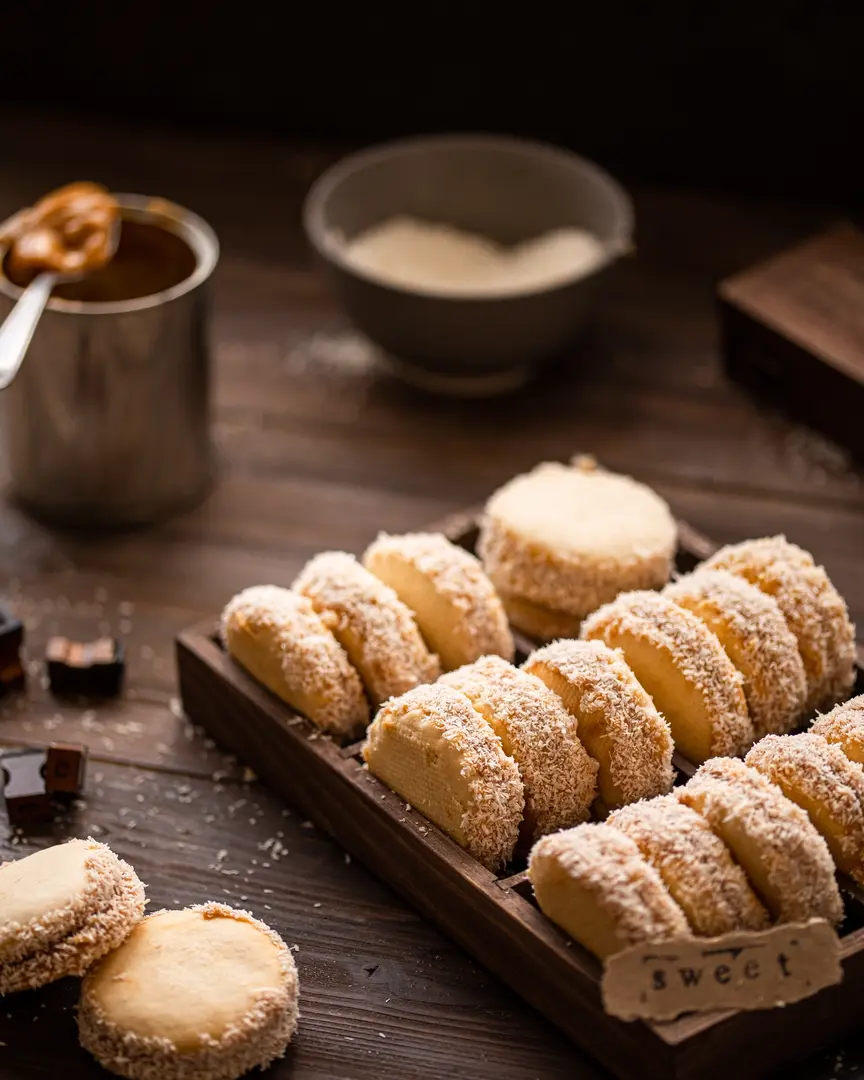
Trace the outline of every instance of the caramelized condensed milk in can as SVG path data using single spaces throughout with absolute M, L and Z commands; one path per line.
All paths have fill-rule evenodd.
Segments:
M 154 522 L 198 503 L 208 491 L 214 474 L 209 424 L 209 378 L 208 303 L 209 281 L 219 258 L 219 242 L 209 225 L 191 212 L 163 200 L 127 194 L 115 196 L 120 205 L 122 226 L 118 248 L 111 262 L 78 281 L 56 286 L 17 377 L 0 396 L 3 449 L 10 494 L 20 505 L 45 521 L 79 527 L 123 527 Z M 7 252 L 0 246 L 0 319 L 5 318 L 23 291 L 9 274 Z

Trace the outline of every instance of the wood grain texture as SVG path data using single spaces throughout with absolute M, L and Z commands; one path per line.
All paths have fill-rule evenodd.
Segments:
M 408 529 L 482 498 L 497 484 L 541 459 L 593 449 L 606 463 L 656 485 L 680 515 L 719 540 L 784 531 L 823 562 L 864 623 L 864 489 L 861 476 L 833 446 L 763 409 L 727 380 L 719 360 L 713 293 L 717 281 L 836 220 L 836 209 L 659 190 L 635 191 L 639 246 L 595 320 L 593 331 L 567 361 L 513 399 L 470 403 L 428 398 L 399 384 L 367 355 L 312 273 L 297 214 L 307 186 L 339 150 L 263 139 L 171 134 L 99 123 L 71 125 L 0 107 L 0 218 L 61 182 L 86 177 L 175 199 L 208 217 L 222 240 L 223 258 L 214 283 L 214 428 L 222 466 L 221 485 L 206 505 L 160 528 L 108 537 L 52 532 L 5 503 L 0 506 L 0 594 L 29 621 L 27 652 L 36 665 L 49 632 L 97 637 L 104 622 L 127 639 L 129 663 L 127 694 L 89 717 L 86 706 L 56 706 L 32 672 L 26 696 L 0 705 L 0 743 L 29 744 L 56 735 L 88 742 L 93 752 L 85 807 L 58 835 L 99 832 L 139 866 L 157 906 L 232 895 L 297 942 L 305 997 L 296 1053 L 272 1071 L 273 1077 L 417 1080 L 433 1077 L 546 1078 L 599 1076 L 601 1071 L 489 973 L 419 919 L 409 906 L 326 839 L 281 814 L 281 804 L 258 787 L 238 788 L 234 766 L 177 718 L 172 640 L 181 629 L 219 610 L 230 595 L 249 583 L 289 581 L 312 552 L 341 546 L 357 552 L 382 528 Z M 54 1010 L 75 1000 L 73 984 L 1 1003 L 0 1079 L 104 1076 L 76 1049 L 72 1013 Z M 864 1075 L 864 1043 L 848 1042 L 783 1075 L 828 1080 L 843 1051 L 842 1077 Z M 282 828 L 291 855 L 252 875 L 255 848 Z M 0 822 L 0 858 L 29 850 L 28 844 L 12 845 Z M 220 850 L 244 883 L 214 868 Z M 236 805 L 244 798 L 261 807 L 260 816 Z

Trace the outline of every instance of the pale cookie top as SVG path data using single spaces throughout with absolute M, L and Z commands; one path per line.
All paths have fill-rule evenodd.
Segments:
M 552 885 L 556 876 L 553 866 L 593 897 L 594 902 L 608 913 L 615 923 L 617 936 L 624 945 L 663 939 L 690 932 L 684 914 L 670 896 L 658 872 L 643 859 L 636 842 L 607 824 L 585 824 L 540 839 L 532 850 L 529 862 L 529 876 L 537 888 L 548 874 Z
M 563 556 L 592 559 L 645 559 L 657 556 L 671 557 L 676 547 L 677 528 L 667 505 L 652 489 L 626 476 L 550 462 L 538 465 L 529 473 L 515 477 L 496 492 L 487 503 L 485 514 L 529 542 Z
M 276 1009 L 289 1009 L 297 992 L 296 971 L 292 956 L 278 935 L 249 914 L 214 903 L 186 910 L 157 912 L 140 922 L 120 948 L 105 958 L 88 976 L 83 990 L 87 1006 L 102 1024 L 114 1025 L 120 1034 L 146 1039 L 167 1040 L 179 1054 L 207 1049 L 208 1041 L 223 1042 L 254 1034 Z
M 108 902 L 116 888 L 119 878 L 118 861 L 108 848 L 91 840 L 73 840 L 44 849 L 24 858 L 0 866 L 0 961 L 18 959 L 24 954 L 58 941 L 79 927 L 88 915 Z
M 509 659 L 513 654 L 513 642 L 503 605 L 493 585 L 476 557 L 441 534 L 423 533 L 391 535 L 382 532 L 364 554 L 364 562 L 374 573 L 380 560 L 388 558 L 402 558 L 427 579 L 437 593 L 448 602 L 459 615 L 458 632 L 467 638 L 477 642 L 483 652 L 495 652 Z
M 597 764 L 588 756 L 577 735 L 577 723 L 557 696 L 536 677 L 514 667 L 498 656 L 488 656 L 441 677 L 440 683 L 462 691 L 489 722 L 502 741 L 505 751 L 513 756 L 519 767 L 532 813 L 537 836 L 585 819 L 596 791 Z

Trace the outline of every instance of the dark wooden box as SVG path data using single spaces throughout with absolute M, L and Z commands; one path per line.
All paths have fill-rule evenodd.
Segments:
M 248 765 L 267 783 L 416 906 L 422 913 L 623 1080 L 702 1080 L 758 1077 L 861 1025 L 860 995 L 864 989 L 864 894 L 849 881 L 841 881 L 848 916 L 840 932 L 844 982 L 794 1006 L 758 1012 L 723 1012 L 687 1016 L 667 1023 L 623 1022 L 607 1015 L 602 1006 L 599 963 L 546 919 L 535 904 L 522 864 L 514 864 L 502 874 L 492 874 L 367 771 L 360 756 L 361 741 L 343 746 L 325 736 L 248 676 L 223 650 L 213 621 L 183 632 L 177 642 L 181 696 L 188 717 Z M 677 568 L 684 573 L 712 552 L 713 544 L 680 522 Z M 477 536 L 476 514 L 468 511 L 434 527 L 472 551 Z M 694 773 L 695 766 L 676 755 L 675 763 L 682 781 Z M 519 634 L 516 647 L 523 657 L 534 645 Z M 864 692 L 864 669 L 860 669 L 856 692 Z
M 841 224 L 721 283 L 718 289 L 722 348 L 727 373 L 766 399 L 840 444 L 864 462 L 864 297 L 864 233 L 850 224 Z

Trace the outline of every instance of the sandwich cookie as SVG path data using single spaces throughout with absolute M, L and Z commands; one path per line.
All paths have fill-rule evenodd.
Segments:
M 730 850 L 773 917 L 778 922 L 802 921 L 821 916 L 836 925 L 843 917 L 843 908 L 834 873 L 834 865 L 827 845 L 804 811 L 756 769 L 732 758 L 716 758 L 704 763 L 684 787 L 676 789 L 675 795 L 704 818 Z
M 734 755 L 744 753 L 753 742 L 753 730 L 742 685 L 743 681 L 715 634 L 696 616 L 674 603 L 670 598 L 656 592 L 640 591 L 623 594 L 585 620 L 581 632 L 584 639 L 600 639 L 612 648 L 618 649 L 669 725 L 676 747 L 693 762 L 701 762 L 714 755 Z
M 477 558 L 441 534 L 417 533 L 395 536 L 382 533 L 365 552 L 363 559 L 365 567 L 394 590 L 399 598 L 413 613 L 422 635 L 431 650 L 438 655 L 444 672 L 473 662 L 486 655 L 497 655 L 512 662 L 514 645 L 506 614 L 499 597 Z
M 298 1015 L 298 978 L 292 954 L 276 933 L 246 912 L 213 902 L 183 910 L 156 912 L 139 924 L 123 945 L 90 972 L 83 983 L 78 1015 L 80 1042 L 109 1071 L 132 1080 L 234 1080 L 255 1067 L 263 1068 L 283 1055 L 295 1029 Z
M 805 711 L 828 709 L 848 696 L 854 683 L 855 661 L 855 629 L 850 621 L 846 605 L 822 566 L 817 566 L 809 553 L 779 535 L 724 547 L 703 564 L 704 568 L 728 570 L 744 578 L 775 599 L 797 641 L 806 675 L 808 692 Z
M 686 918 L 667 890 L 658 871 L 645 861 L 635 841 L 607 824 L 585 824 L 543 838 L 536 843 L 530 855 L 528 871 L 539 907 L 547 917 L 600 959 L 644 942 L 658 942 L 689 932 Z
M 500 739 L 505 752 L 513 758 L 519 769 L 525 792 L 525 805 L 522 838 L 528 844 L 542 835 L 586 821 L 597 790 L 597 763 L 589 756 L 578 737 L 576 720 L 566 709 L 560 699 L 537 678 L 514 667 L 498 656 L 488 656 L 441 677 L 439 683 L 463 692 Z
M 692 612 L 715 634 L 743 679 L 743 688 L 756 739 L 768 734 L 783 734 L 794 728 L 803 711 L 807 694 L 806 676 L 796 640 L 776 602 L 745 579 L 724 570 L 699 570 L 681 578 L 664 589 L 664 594 L 680 606 Z
M 763 929 L 769 923 L 768 913 L 755 895 L 742 868 L 734 860 L 725 845 L 701 816 L 670 794 L 616 810 L 608 819 L 608 824 L 618 829 L 635 841 L 642 855 L 660 874 L 671 895 L 685 913 L 693 933 L 702 936 L 715 936 L 734 931 Z
M 131 866 L 119 859 L 108 847 L 92 840 L 79 839 L 45 849 L 24 858 L 0 866 L 0 994 L 33 989 L 67 976 L 80 976 L 99 959 L 121 944 L 143 916 L 145 901 L 144 888 Z
M 441 683 L 422 686 L 386 703 L 369 726 L 363 756 L 371 772 L 491 870 L 497 870 L 511 860 L 519 832 L 525 803 L 523 784 L 515 761 L 503 750 L 501 740 L 465 694 Z
M 222 618 L 222 637 L 229 654 L 260 683 L 327 733 L 344 737 L 361 734 L 369 719 L 369 708 L 360 678 L 342 647 L 318 615 L 308 599 L 284 588 L 266 585 L 250 587 L 233 598 L 225 608 Z
M 320 554 L 308 562 L 293 584 L 293 591 L 307 597 L 322 620 L 344 649 L 362 681 L 373 709 L 389 698 L 406 692 L 419 684 L 431 682 L 441 673 L 438 658 L 429 652 L 411 612 L 392 589 L 367 570 L 351 554 L 333 551 Z
M 513 478 L 493 495 L 486 505 L 477 548 L 489 576 L 502 597 L 514 624 L 529 634 L 540 625 L 571 625 L 624 590 L 661 587 L 669 580 L 678 531 L 667 504 L 653 490 L 626 476 L 606 472 L 591 461 L 581 460 L 569 466 L 554 462 L 542 463 L 526 474 Z M 519 619 L 522 602 L 531 617 L 527 621 Z
M 597 813 L 601 817 L 611 809 L 668 792 L 673 784 L 673 742 L 668 726 L 620 654 L 600 641 L 560 640 L 537 650 L 528 657 L 522 668 L 538 678 L 557 695 L 577 722 L 580 741 L 599 766 Z
M 864 765 L 864 695 L 859 695 L 818 718 L 809 730 L 813 733 L 820 735 L 831 743 L 837 744 L 851 761 Z
M 860 885 L 864 885 L 864 769 L 848 758 L 838 746 L 811 732 L 787 736 L 769 736 L 757 743 L 746 756 L 746 764 L 755 768 L 780 788 L 787 797 L 803 809 L 827 843 L 838 869 L 847 873 Z

